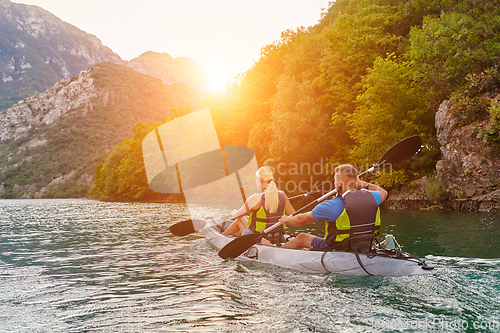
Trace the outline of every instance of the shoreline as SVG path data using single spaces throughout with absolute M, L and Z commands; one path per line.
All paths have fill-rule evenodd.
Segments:
M 426 197 L 425 193 L 393 190 L 389 192 L 388 198 L 380 207 L 392 210 L 423 211 L 455 211 L 478 212 L 489 212 L 491 213 L 500 212 L 500 189 L 486 194 L 467 198 L 458 198 L 450 199 L 439 202 L 434 202 Z M 86 197 L 62 198 L 0 198 L 0 200 L 55 200 L 68 199 L 87 200 L 118 203 L 171 203 L 186 204 L 185 198 L 177 198 L 170 196 L 164 199 L 140 200 L 129 201 L 123 200 L 102 200 Z M 208 201 L 204 202 L 198 202 L 194 204 L 213 204 L 222 203 L 222 201 Z
M 453 198 L 441 201 L 431 201 L 424 193 L 407 191 L 406 192 L 394 190 L 389 193 L 389 197 L 382 205 L 389 209 L 416 210 L 430 210 L 453 211 L 486 212 L 500 212 L 500 189 L 488 193 L 466 198 Z

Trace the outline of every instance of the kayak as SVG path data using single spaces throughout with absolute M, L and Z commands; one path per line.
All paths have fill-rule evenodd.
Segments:
M 259 245 L 252 245 L 247 251 L 240 255 L 237 259 L 256 261 L 309 273 L 334 273 L 350 275 L 377 275 L 388 276 L 419 275 L 433 273 L 433 267 L 427 266 L 425 262 L 419 258 L 404 252 L 386 248 L 379 245 L 373 248 L 369 254 L 338 251 L 320 251 L 304 249 L 287 249 L 274 246 Z M 223 231 L 232 221 L 221 222 L 218 218 L 206 217 L 205 222 L 205 227 L 201 230 L 209 243 L 214 247 L 219 250 L 236 238 L 222 235 Z

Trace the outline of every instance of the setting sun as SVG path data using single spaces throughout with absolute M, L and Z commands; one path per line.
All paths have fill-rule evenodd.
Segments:
M 223 91 L 228 79 L 248 70 L 259 57 L 261 48 L 279 39 L 282 31 L 317 24 L 321 16 L 322 10 L 328 6 L 328 0 L 304 0 L 287 2 L 285 7 L 281 1 L 258 0 L 251 2 L 216 0 L 210 2 L 202 1 L 181 2 L 146 0 L 139 2 L 133 0 L 113 1 L 17 0 L 15 2 L 35 5 L 39 6 L 80 29 L 96 36 L 123 59 L 129 61 L 148 51 L 170 54 L 173 58 L 182 57 L 189 57 L 203 66 L 208 74 L 214 91 Z
M 225 92 L 230 81 L 234 76 L 231 76 L 230 73 L 235 73 L 219 65 L 214 67 L 205 67 L 207 75 L 210 81 L 211 89 L 212 92 Z

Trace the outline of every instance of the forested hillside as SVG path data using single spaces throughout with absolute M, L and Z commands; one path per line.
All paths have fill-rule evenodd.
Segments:
M 209 105 L 222 145 L 245 145 L 254 149 L 260 164 L 280 165 L 278 178 L 282 180 L 306 181 L 310 184 L 329 177 L 332 164 L 349 162 L 364 170 L 379 159 L 387 148 L 408 136 L 421 135 L 424 147 L 417 157 L 400 164 L 390 173 L 380 173 L 374 178 L 387 188 L 433 174 L 437 160 L 441 159 L 434 118 L 439 106 L 445 99 L 451 99 L 456 115 L 462 119 L 461 125 L 471 124 L 480 119 L 490 119 L 489 126 L 483 133 L 491 151 L 499 148 L 500 116 L 496 104 L 484 98 L 485 94 L 495 96 L 499 93 L 500 83 L 497 65 L 500 58 L 500 10 L 497 1 L 459 0 L 338 0 L 332 3 L 316 26 L 283 32 L 280 40 L 262 49 L 260 59 L 246 72 L 237 77 L 225 93 L 211 96 Z M 323 165 L 322 172 L 302 172 L 302 165 L 312 165 Z M 107 163 L 100 169 L 110 173 L 117 164 Z M 123 159 L 121 169 L 129 162 Z M 105 194 L 112 198 L 113 190 Z
M 2 139 L 0 143 L 0 195 L 5 198 L 28 197 L 74 197 L 85 196 L 92 182 L 96 165 L 104 160 L 114 146 L 133 134 L 131 129 L 138 120 L 149 124 L 169 116 L 171 109 L 188 104 L 197 109 L 203 107 L 207 93 L 180 84 L 166 85 L 160 80 L 140 73 L 128 67 L 111 63 L 101 63 L 71 79 L 65 80 L 43 94 L 24 100 L 11 109 L 6 110 L 1 113 Z
M 351 162 L 359 166 L 374 163 L 389 146 L 410 135 L 420 135 L 424 142 L 424 151 L 405 168 L 408 172 L 395 172 L 390 178 L 378 179 L 388 185 L 431 172 L 440 154 L 435 136 L 434 115 L 440 103 L 474 83 L 473 76 L 484 72 L 487 87 L 470 98 L 474 98 L 488 89 L 493 91 L 500 86 L 494 77 L 500 57 L 500 9 L 497 1 L 453 0 L 444 1 L 434 0 L 338 0 L 332 3 L 317 26 L 283 32 L 281 40 L 262 49 L 261 58 L 230 87 L 228 94 L 212 100 L 211 111 L 228 119 L 224 133 L 227 140 L 232 143 L 245 144 L 254 149 L 261 162 L 272 159 L 277 163 L 314 163 L 325 157 L 332 163 Z M 488 112 L 485 107 L 480 113 L 487 116 Z M 491 135 L 498 137 L 498 128 Z M 473 117 L 465 121 L 474 122 Z

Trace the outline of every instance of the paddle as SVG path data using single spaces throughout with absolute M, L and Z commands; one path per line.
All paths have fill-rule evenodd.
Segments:
M 267 233 L 281 225 L 281 223 L 277 222 L 265 230 L 261 233 L 257 233 L 246 235 L 241 236 L 236 238 L 229 243 L 224 246 L 217 254 L 223 259 L 232 258 L 236 258 L 247 250 L 252 246 L 260 242 L 264 234 Z M 315 203 L 323 201 L 324 199 L 320 201 L 319 200 L 328 196 L 336 194 L 337 190 L 333 190 L 320 198 L 308 204 L 290 215 L 291 216 L 297 215 Z
M 364 172 L 358 175 L 359 178 L 367 173 L 375 171 L 379 166 L 386 164 L 390 165 L 395 164 L 414 155 L 420 150 L 422 143 L 420 136 L 412 136 L 400 141 L 385 152 L 378 162 L 370 168 Z M 313 191 L 305 194 L 312 194 L 318 191 Z M 295 198 L 300 196 L 296 196 Z
M 169 227 L 171 233 L 177 236 L 186 236 L 202 229 L 205 227 L 206 223 L 205 221 L 196 219 L 194 220 L 190 219 L 190 220 L 181 221 Z M 220 219 L 220 222 L 222 222 L 226 219 L 233 217 L 230 215 L 214 218 L 214 220 Z
M 367 173 L 375 171 L 380 166 L 386 164 L 393 164 L 412 156 L 420 150 L 421 146 L 421 138 L 418 136 L 413 136 L 399 142 L 387 150 L 377 163 L 367 170 L 357 176 L 361 177 Z M 263 233 L 267 233 L 281 225 L 282 224 L 278 222 L 265 230 L 261 233 L 246 235 L 236 238 L 222 248 L 218 253 L 220 257 L 224 259 L 231 258 L 236 258 L 247 250 L 252 246 L 260 242 L 263 236 Z M 336 194 L 338 190 L 332 190 L 321 197 L 313 201 L 290 215 L 291 216 L 297 215 L 311 206 L 321 202 Z
M 206 224 L 204 220 L 191 219 L 189 220 L 181 221 L 169 227 L 170 232 L 176 236 L 182 237 L 196 232 L 204 228 Z M 299 195 L 289 198 L 289 200 L 295 200 L 304 197 L 306 197 L 318 194 L 321 191 L 312 191 L 307 193 Z M 230 214 L 219 218 L 223 219 L 229 219 L 234 220 Z
M 385 163 L 388 164 L 395 164 L 416 154 L 420 149 L 422 145 L 422 141 L 420 136 L 413 136 L 405 139 L 399 142 L 392 147 L 386 151 L 382 157 L 376 165 L 377 166 Z M 370 171 L 373 167 L 372 168 L 366 171 Z
M 322 191 L 315 190 L 317 191 L 312 191 L 298 195 L 294 196 L 289 198 L 289 200 L 294 200 L 306 197 L 313 196 L 321 192 Z

